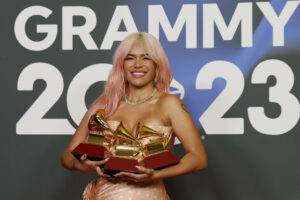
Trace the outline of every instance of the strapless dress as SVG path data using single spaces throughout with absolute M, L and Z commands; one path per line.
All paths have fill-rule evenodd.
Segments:
M 95 180 L 94 180 L 87 185 L 83 193 L 83 200 L 151 200 L 169 200 L 169 197 L 167 193 L 162 179 L 148 182 L 134 183 L 117 179 L 108 179 L 104 177 L 101 177 Z M 147 126 L 152 129 L 158 131 L 167 135 L 171 134 L 170 140 L 166 148 L 167 150 L 171 150 L 175 140 L 175 136 L 172 131 L 172 126 L 148 125 Z M 110 127 L 115 130 L 120 123 L 119 121 L 114 121 L 110 120 L 106 122 L 109 123 Z M 140 141 L 144 144 L 147 144 L 151 139 L 156 139 L 154 135 L 153 138 L 149 137 Z

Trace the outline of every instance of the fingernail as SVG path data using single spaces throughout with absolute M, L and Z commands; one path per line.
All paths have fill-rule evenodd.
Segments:
M 137 169 L 141 169 L 141 167 L 140 166 L 136 166 Z

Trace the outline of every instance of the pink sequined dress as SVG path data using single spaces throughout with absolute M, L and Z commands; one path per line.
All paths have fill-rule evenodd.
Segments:
M 92 181 L 86 187 L 83 193 L 83 199 L 86 200 L 151 200 L 169 200 L 169 197 L 167 193 L 164 185 L 163 180 L 158 180 L 147 182 L 138 183 L 134 183 L 117 179 L 113 180 L 102 177 Z M 161 132 L 167 135 L 171 134 L 171 138 L 166 148 L 166 149 L 170 150 L 174 143 L 174 135 L 172 132 L 172 126 L 162 126 L 146 125 L 152 129 Z M 108 121 L 109 125 L 114 129 L 116 129 L 120 122 L 118 121 Z M 145 144 L 151 140 L 157 138 L 149 138 L 141 140 L 142 143 Z

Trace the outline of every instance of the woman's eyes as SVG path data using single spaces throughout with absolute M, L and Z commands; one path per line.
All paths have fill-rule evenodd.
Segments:
M 125 60 L 133 60 L 133 57 L 126 57 Z
M 134 60 L 136 58 L 132 57 L 126 57 L 125 60 Z M 142 57 L 143 60 L 151 60 L 150 57 Z

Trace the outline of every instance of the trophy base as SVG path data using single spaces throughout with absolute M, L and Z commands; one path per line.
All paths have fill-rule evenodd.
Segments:
M 154 170 L 162 169 L 176 164 L 180 161 L 179 160 L 172 152 L 168 151 L 164 151 L 164 152 L 159 153 L 145 157 L 144 162 L 145 169 L 146 168 L 156 169 Z
M 135 167 L 139 165 L 136 159 L 127 158 L 115 157 L 110 157 L 104 167 L 104 173 L 112 176 L 115 174 L 123 171 L 133 173 L 138 173 L 136 174 L 142 173 Z
M 80 143 L 71 153 L 79 160 L 80 160 L 80 158 L 83 154 L 87 154 L 87 159 L 93 161 L 97 161 L 102 160 L 106 158 L 108 153 L 107 149 L 103 146 L 91 144 L 84 143 Z

